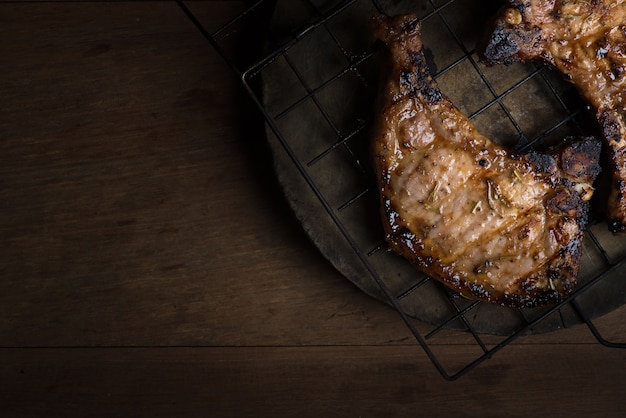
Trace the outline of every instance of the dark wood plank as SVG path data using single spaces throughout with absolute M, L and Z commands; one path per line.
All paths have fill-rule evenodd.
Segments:
M 351 416 L 376 417 L 413 416 L 516 417 L 539 416 L 623 416 L 626 364 L 626 352 L 603 349 L 595 345 L 553 346 L 513 346 L 457 382 L 451 383 L 443 380 L 416 347 L 345 347 L 137 349 L 61 349 L 3 350 L 0 359 L 0 381 L 4 416 L 143 416 L 158 417 L 181 416 L 281 416 L 288 417 Z M 552 356 L 555 349 L 561 354 L 557 357 Z
M 271 164 L 262 153 L 262 131 L 241 131 L 248 120 L 236 107 L 241 98 L 229 69 L 173 3 L 143 3 L 2 5 L 4 15 L 2 54 L 12 66 L 1 79 L 3 140 L 0 146 L 1 220 L 0 340 L 4 346 L 107 345 L 204 345 L 353 343 L 363 340 L 362 330 L 382 323 L 386 331 L 369 341 L 378 342 L 403 338 L 407 332 L 394 314 L 360 294 L 330 267 L 307 242 L 272 180 Z M 206 7 L 202 21 L 210 26 L 234 9 L 230 6 Z M 365 300 L 361 306 L 350 306 L 350 298 Z M 382 310 L 383 314 L 369 315 L 370 308 Z M 349 332 L 333 324 L 348 324 Z
M 14 65 L 2 79 L 3 100 L 2 125 L 5 129 L 2 145 L 2 275 L 2 318 L 10 318 L 15 327 L 3 327 L 5 343 L 22 345 L 43 344 L 109 343 L 123 340 L 123 333 L 137 337 L 140 329 L 160 328 L 168 336 L 177 332 L 161 328 L 167 322 L 178 323 L 187 313 L 188 294 L 207 278 L 201 276 L 221 254 L 215 248 L 224 235 L 214 234 L 212 208 L 221 206 L 232 192 L 220 179 L 238 155 L 214 144 L 237 141 L 232 134 L 233 116 L 224 110 L 232 101 L 227 92 L 233 82 L 227 69 L 180 11 L 172 3 L 145 3 L 137 4 L 55 4 L 3 6 L 4 36 L 2 55 Z M 235 182 L 247 173 L 234 170 Z M 198 281 L 187 281 L 191 269 Z M 206 299 L 206 294 L 197 293 L 196 300 Z M 163 312 L 151 318 L 148 312 Z

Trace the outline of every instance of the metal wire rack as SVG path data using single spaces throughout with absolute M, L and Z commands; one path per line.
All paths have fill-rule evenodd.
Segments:
M 606 340 L 593 320 L 626 302 L 626 285 L 621 284 L 626 267 L 626 241 L 609 234 L 601 216 L 596 214 L 587 230 L 584 245 L 585 255 L 576 291 L 564 302 L 546 308 L 518 309 L 495 307 L 460 297 L 427 276 L 418 274 L 386 250 L 379 228 L 368 225 L 377 198 L 367 157 L 368 104 L 373 100 L 376 46 L 367 33 L 367 18 L 374 12 L 393 14 L 417 11 L 423 23 L 424 43 L 430 47 L 429 64 L 443 91 L 468 115 L 482 132 L 517 150 L 544 147 L 568 135 L 593 134 L 594 126 L 587 118 L 586 106 L 570 86 L 544 66 L 530 64 L 507 68 L 486 68 L 478 62 L 473 50 L 482 20 L 497 8 L 498 1 L 458 0 L 428 0 L 407 2 L 374 0 L 303 0 L 286 2 L 263 0 L 253 2 L 218 29 L 209 33 L 182 0 L 177 3 L 239 76 L 243 84 L 265 121 L 269 140 L 273 143 L 287 193 L 305 189 L 306 196 L 294 207 L 309 234 L 321 223 L 334 232 L 316 242 L 334 265 L 363 290 L 393 307 L 444 379 L 456 380 L 522 335 L 553 330 L 584 323 L 602 346 L 626 349 L 626 343 Z M 476 345 L 476 352 L 464 359 L 447 359 L 436 338 L 445 329 L 461 330 L 459 341 Z M 244 42 L 247 48 L 243 54 L 238 42 Z

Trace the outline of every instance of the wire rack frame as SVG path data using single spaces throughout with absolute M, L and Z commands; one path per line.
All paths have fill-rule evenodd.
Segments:
M 281 40 L 259 58 L 249 61 L 242 61 L 233 50 L 232 39 L 251 20 L 259 29 L 267 19 L 275 1 L 261 0 L 252 3 L 242 12 L 213 32 L 209 33 L 183 1 L 177 0 L 178 5 L 203 35 L 240 77 L 244 87 L 301 176 L 319 201 L 321 207 L 331 218 L 335 226 L 381 291 L 390 305 L 394 308 L 438 371 L 446 380 L 456 380 L 521 336 L 526 334 L 565 306 L 571 309 L 587 327 L 600 344 L 613 348 L 626 348 L 626 343 L 610 341 L 604 338 L 584 306 L 577 299 L 623 267 L 626 257 L 614 259 L 589 227 L 585 233 L 600 254 L 606 267 L 601 272 L 580 285 L 567 299 L 532 316 L 528 316 L 524 308 L 516 309 L 523 325 L 495 342 L 487 341 L 472 325 L 468 315 L 483 302 L 465 300 L 427 276 L 403 291 L 394 293 L 371 262 L 371 257 L 386 247 L 383 243 L 370 248 L 362 248 L 344 224 L 338 214 L 371 192 L 366 186 L 338 207 L 334 208 L 307 169 L 339 148 L 353 158 L 354 166 L 362 166 L 361 162 L 350 147 L 349 141 L 364 130 L 365 122 L 346 132 L 338 127 L 317 97 L 319 93 L 349 73 L 361 78 L 359 68 L 376 54 L 375 47 L 356 55 L 349 53 L 327 24 L 347 9 L 366 0 L 349 0 L 326 2 L 321 6 L 310 0 L 302 0 L 311 17 L 302 26 L 292 29 L 289 37 Z M 579 132 L 583 132 L 578 119 L 586 110 L 581 101 L 573 106 L 565 100 L 543 66 L 536 65 L 532 71 L 516 83 L 501 92 L 497 91 L 474 58 L 474 51 L 467 49 L 442 11 L 459 0 L 438 1 L 428 0 L 430 10 L 421 17 L 422 22 L 437 16 L 462 50 L 463 55 L 434 74 L 437 79 L 463 63 L 469 63 L 490 92 L 492 98 L 469 115 L 470 119 L 476 118 L 493 106 L 497 106 L 507 117 L 519 136 L 516 149 L 521 151 L 535 146 L 567 124 L 573 124 Z M 563 117 L 536 135 L 528 136 L 505 103 L 506 98 L 527 82 L 539 76 L 564 112 Z M 333 144 L 310 160 L 302 161 L 293 147 L 289 137 L 280 130 L 279 120 L 301 105 L 306 100 L 311 100 L 323 116 L 335 136 Z M 319 85 L 310 87 L 289 58 L 289 50 L 318 29 L 326 31 L 345 57 L 346 65 Z M 253 82 L 265 68 L 278 59 L 283 59 L 291 68 L 306 91 L 305 95 L 280 112 L 273 114 L 268 110 Z M 431 282 L 440 287 L 453 311 L 451 315 L 425 332 L 419 328 L 402 306 L 402 300 L 421 287 Z M 477 354 L 459 366 L 450 367 L 434 349 L 431 340 L 452 322 L 460 322 L 479 349 Z M 370 0 L 371 5 L 381 13 L 387 12 L 378 0 Z M 362 168 L 363 175 L 367 176 L 367 170 Z

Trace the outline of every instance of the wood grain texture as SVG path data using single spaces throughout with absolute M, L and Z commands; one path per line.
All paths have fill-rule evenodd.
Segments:
M 0 4 L 0 47 L 3 75 L 0 79 L 0 363 L 0 406 L 3 416 L 207 416 L 270 416 L 405 416 L 421 410 L 425 415 L 524 416 L 531 414 L 621 416 L 626 352 L 599 347 L 583 326 L 541 336 L 523 337 L 456 383 L 444 382 L 394 311 L 358 291 L 319 255 L 290 213 L 275 182 L 261 129 L 229 68 L 179 10 L 170 2 L 20 2 Z M 458 332 L 443 332 L 432 343 L 452 364 L 476 353 L 471 337 Z M 215 28 L 242 9 L 243 1 L 192 2 L 193 9 L 207 26 Z M 626 335 L 626 310 L 622 309 L 598 321 L 608 337 L 619 339 Z
M 593 345 L 559 345 L 538 346 L 515 345 L 456 383 L 444 382 L 416 347 L 273 347 L 142 349 L 59 349 L 3 350 L 0 366 L 3 370 L 2 391 L 5 401 L 2 409 L 10 416 L 79 416 L 86 411 L 93 417 L 118 416 L 120 411 L 131 412 L 133 416 L 167 417 L 174 416 L 209 416 L 230 417 L 253 416 L 343 416 L 350 417 L 411 416 L 522 417 L 544 415 L 559 417 L 582 416 L 621 416 L 623 409 L 625 354 Z M 580 358 L 587 358 L 587 367 L 574 367 Z
M 407 332 L 392 311 L 374 320 L 364 313 L 380 304 L 368 300 L 364 307 L 352 308 L 344 300 L 361 295 L 330 268 L 305 239 L 272 180 L 271 164 L 264 157 L 260 130 L 245 131 L 246 114 L 236 108 L 242 97 L 228 68 L 175 5 L 167 3 L 73 4 L 2 5 L 7 41 L 1 52 L 14 67 L 3 79 L 1 194 L 2 216 L 0 227 L 3 263 L 0 296 L 0 338 L 7 346 L 158 345 L 316 344 L 338 338 L 346 344 L 361 341 L 361 329 L 375 323 L 393 323 L 383 341 L 404 337 Z M 222 19 L 210 10 L 232 13 L 232 6 L 218 3 L 203 12 L 206 26 Z M 342 330 L 326 335 L 331 322 L 351 323 L 354 331 L 348 335 Z M 308 326 L 313 332 L 303 336 L 305 318 L 321 318 Z M 318 288 L 320 276 L 330 287 Z

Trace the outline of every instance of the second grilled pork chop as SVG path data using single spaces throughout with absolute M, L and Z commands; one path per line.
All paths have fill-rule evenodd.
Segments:
M 606 141 L 606 149 L 612 177 L 608 206 L 609 229 L 615 233 L 626 233 L 626 0 L 508 0 L 491 26 L 488 38 L 479 45 L 482 60 L 489 64 L 510 63 L 517 61 L 540 60 L 553 65 L 573 83 L 595 110 L 597 119 Z
M 468 297 L 511 306 L 531 306 L 558 301 L 575 287 L 588 208 L 587 202 L 593 191 L 592 184 L 599 171 L 600 142 L 590 138 L 574 141 L 552 155 L 534 153 L 523 155 L 515 155 L 481 135 L 472 124 L 441 92 L 430 74 L 423 54 L 419 20 L 413 14 L 395 17 L 376 16 L 372 19 L 373 33 L 383 43 L 386 56 L 379 100 L 373 151 L 380 192 L 386 238 L 392 249 L 405 257 L 419 269 Z

